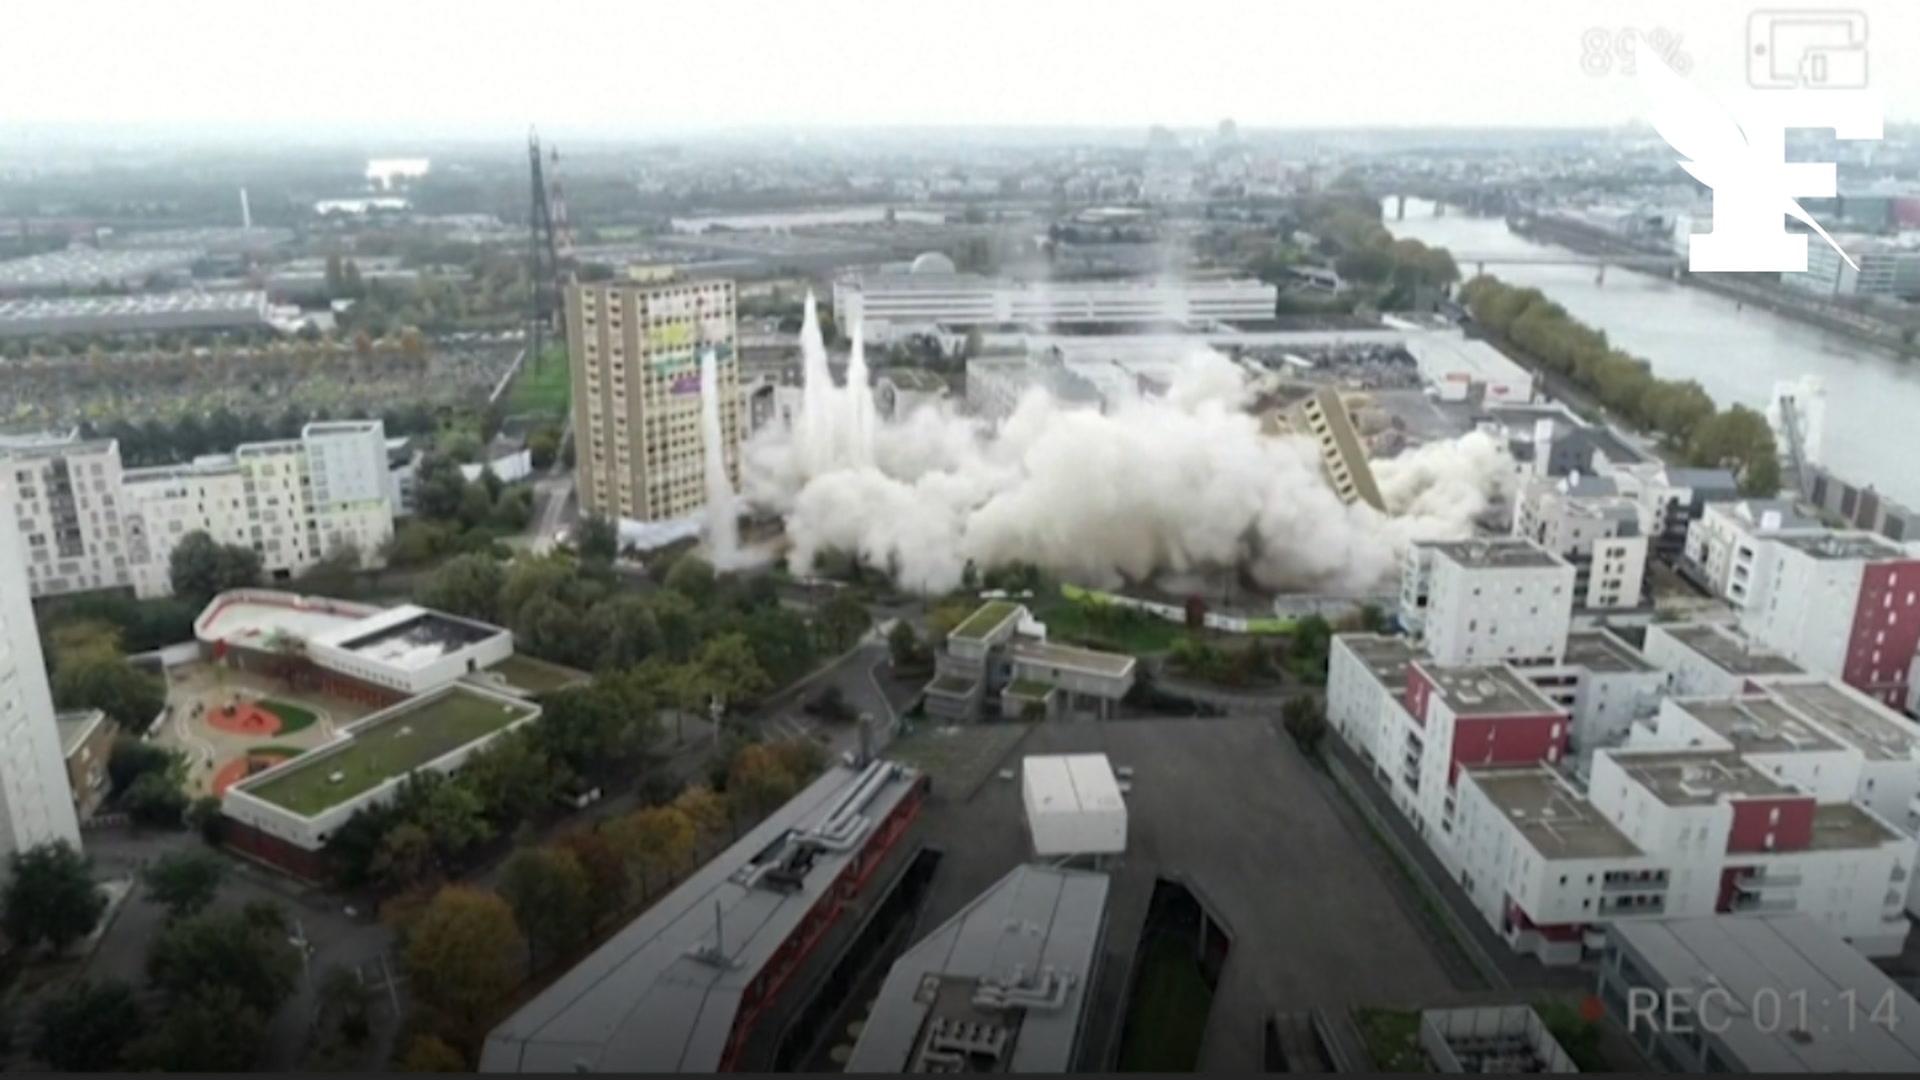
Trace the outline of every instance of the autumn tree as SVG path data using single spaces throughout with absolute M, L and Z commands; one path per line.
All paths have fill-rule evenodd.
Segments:
M 410 929 L 406 951 L 406 963 L 415 997 L 446 1020 L 461 1039 L 477 1036 L 479 1027 L 520 982 L 524 972 L 525 942 L 509 905 L 495 893 L 463 886 L 451 886 L 441 889 Z
M 519 848 L 501 869 L 500 894 L 509 904 L 532 949 L 536 967 L 544 954 L 548 959 L 561 955 L 584 939 L 591 927 L 594 912 L 590 877 L 572 852 L 562 847 Z
M 628 869 L 629 875 L 644 894 L 650 890 L 653 878 L 669 878 L 690 861 L 694 852 L 697 834 L 693 822 L 680 810 L 670 805 L 645 807 L 634 812 L 612 825 L 610 839 Z

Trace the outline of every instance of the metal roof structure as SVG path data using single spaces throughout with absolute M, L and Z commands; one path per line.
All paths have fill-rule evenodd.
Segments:
M 1054 1073 L 1071 1071 L 1103 934 L 1110 882 L 1106 874 L 1041 865 L 1020 865 L 901 956 L 890 969 L 846 1065 L 847 1073 L 892 1074 L 944 1071 Z
M 1748 1006 L 1728 1009 L 1715 1018 L 1727 1030 L 1705 1035 L 1735 1072 L 1881 1072 L 1920 1073 L 1920 1003 L 1838 936 L 1805 915 L 1789 915 L 1617 921 L 1609 927 L 1610 937 L 1654 988 L 1684 988 L 1697 995 L 1711 987 L 1725 991 L 1725 1000 Z M 1771 1022 L 1765 1009 L 1751 1007 L 1771 995 L 1786 1003 Z
M 633 1073 L 712 1072 L 722 1065 L 745 994 L 860 853 L 875 827 L 914 791 L 919 773 L 891 762 L 877 761 L 863 770 L 837 764 L 654 905 L 489 1033 L 479 1064 L 482 1072 L 610 1072 Z

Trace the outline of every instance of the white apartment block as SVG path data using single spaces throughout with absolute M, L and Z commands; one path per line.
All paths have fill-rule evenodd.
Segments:
M 1574 598 L 1576 570 L 1569 562 L 1529 541 L 1517 537 L 1412 544 L 1409 548 L 1402 584 L 1403 620 L 1410 626 L 1418 626 L 1427 654 L 1442 666 L 1512 662 L 1549 662 L 1564 655 Z
M 9 854 L 60 839 L 80 847 L 78 823 L 31 601 L 26 554 L 21 535 L 11 519 L 0 521 L 0 861 Z
M 1741 629 L 1754 643 L 1782 654 L 1811 673 L 1837 678 L 1899 709 L 1908 699 L 1909 671 L 1920 643 L 1920 562 L 1892 541 L 1867 532 L 1786 533 L 1762 539 L 1757 545 L 1747 601 L 1740 613 Z
M 1777 652 L 1754 645 L 1730 627 L 1696 621 L 1692 623 L 1652 623 L 1647 628 L 1642 653 L 1646 660 L 1664 673 L 1665 691 L 1679 697 L 1724 697 L 1751 692 L 1767 682 L 1804 678 L 1805 670 Z
M 142 598 L 170 592 L 169 559 L 174 545 L 189 532 L 205 531 L 217 542 L 253 547 L 268 578 L 286 580 L 346 544 L 359 551 L 361 566 L 376 566 L 393 531 L 392 480 L 387 466 L 383 424 L 378 420 L 309 423 L 299 439 L 243 444 L 230 455 L 206 455 L 190 465 L 123 470 L 117 445 L 111 440 L 47 439 L 0 448 L 1 485 L 25 540 L 30 588 L 38 596 L 129 586 Z
M 1800 515 L 1789 500 L 1740 500 L 1706 505 L 1700 518 L 1689 524 L 1683 554 L 1686 567 L 1716 596 L 1727 600 L 1737 607 L 1745 607 L 1751 591 L 1754 564 L 1761 540 L 1770 536 L 1819 528 L 1819 521 Z
M 1014 324 L 1045 325 L 1104 323 L 1157 323 L 1272 318 L 1276 310 L 1278 288 L 1254 279 L 1065 281 L 1027 282 L 952 272 L 937 264 L 918 264 L 922 269 L 855 274 L 834 283 L 833 304 L 836 324 L 844 330 L 861 323 L 868 343 L 885 343 L 938 326 L 962 328 Z
M 1570 714 L 1573 725 L 1567 755 L 1583 759 L 1596 750 L 1621 745 L 1631 735 L 1635 722 L 1653 715 L 1666 689 L 1667 673 L 1607 630 L 1570 631 L 1565 652 L 1558 662 L 1520 669 L 1520 673 L 1550 701 Z
M 1601 947 L 1607 925 L 1625 920 L 1722 914 L 1800 912 L 1827 926 L 1869 957 L 1899 954 L 1906 936 L 1905 900 L 1920 844 L 1868 810 L 1847 801 L 1820 802 L 1813 793 L 1775 777 L 1734 750 L 1697 748 L 1668 750 L 1612 750 L 1596 753 L 1585 792 L 1549 767 L 1466 769 L 1460 782 L 1453 863 L 1460 882 L 1482 913 L 1513 947 L 1551 964 L 1578 962 L 1585 950 Z
M 33 597 L 131 585 L 135 570 L 124 538 L 123 521 L 127 508 L 122 491 L 122 469 L 116 442 L 104 439 L 84 440 L 71 436 L 64 439 L 31 439 L 0 446 L 0 486 L 22 539 L 27 579 Z
M 1539 479 L 1523 485 L 1514 503 L 1513 535 L 1531 541 L 1571 563 L 1575 567 L 1574 607 L 1587 610 L 1640 608 L 1650 539 L 1642 526 L 1642 509 L 1637 500 L 1621 495 L 1611 479 L 1575 474 L 1560 478 Z
M 612 282 L 569 286 L 565 299 L 577 451 L 577 480 L 583 511 L 616 520 L 669 521 L 690 517 L 705 506 L 705 438 L 702 428 L 701 356 L 713 351 L 721 396 L 722 449 L 730 479 L 738 489 L 743 428 L 736 336 L 735 288 L 732 280 L 671 280 L 661 283 Z

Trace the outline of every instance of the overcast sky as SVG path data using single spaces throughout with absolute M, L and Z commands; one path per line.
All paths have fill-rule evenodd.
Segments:
M 1639 101 L 1625 79 L 1583 71 L 1583 30 L 1670 30 L 1707 83 L 1742 80 L 1749 11 L 1797 5 L 1709 0 L 1188 0 L 1084 2 L 975 0 L 760 0 L 517 0 L 266 0 L 0 0 L 0 128 L 144 127 L 156 134 L 304 133 L 499 137 L 538 123 L 546 132 L 616 136 L 748 127 L 911 125 L 1199 125 L 1231 115 L 1244 126 L 1592 126 L 1631 120 Z M 1920 0 L 1798 5 L 1868 12 L 1872 83 L 1893 122 L 1920 120 Z

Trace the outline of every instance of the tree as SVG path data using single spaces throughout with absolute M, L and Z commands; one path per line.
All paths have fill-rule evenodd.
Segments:
M 925 664 L 919 639 L 911 623 L 905 619 L 897 619 L 888 634 L 888 644 L 892 665 L 897 670 L 917 670 Z
M 400 1062 L 400 1067 L 403 1071 L 421 1073 L 459 1073 L 468 1071 L 465 1057 L 443 1040 L 428 1033 L 414 1036 Z
M 154 827 L 175 828 L 182 824 L 190 799 L 183 789 L 178 776 L 172 771 L 164 772 L 150 771 L 140 775 L 119 800 L 119 804 L 138 823 Z
M 1283 726 L 1299 748 L 1309 756 L 1318 756 L 1319 747 L 1327 728 L 1324 713 L 1319 698 L 1311 696 L 1299 696 L 1288 699 L 1282 708 Z
M 716 583 L 714 568 L 707 560 L 691 554 L 684 554 L 674 561 L 666 576 L 665 587 L 697 605 L 712 598 Z
M 588 515 L 579 522 L 576 533 L 576 546 L 581 559 L 604 564 L 613 562 L 618 553 L 618 530 L 612 520 L 600 515 Z
M 500 893 L 512 909 L 536 956 L 543 952 L 554 959 L 583 940 L 593 924 L 594 907 L 589 876 L 573 852 L 556 846 L 518 849 L 501 869 Z
M 166 704 L 165 684 L 162 680 L 135 667 L 118 654 L 89 651 L 82 654 L 60 653 L 50 685 L 55 700 L 62 709 L 100 709 L 124 731 L 141 732 L 150 725 Z
M 499 828 L 509 828 L 534 816 L 551 805 L 561 783 L 565 781 L 565 765 L 557 766 L 528 730 L 521 729 L 499 739 L 469 759 L 462 767 L 461 778 L 464 785 L 480 795 L 486 815 Z
M 115 740 L 109 757 L 108 772 L 114 793 L 125 793 L 141 776 L 151 772 L 167 773 L 185 768 L 178 753 L 138 739 L 123 736 Z
M 169 559 L 170 580 L 176 595 L 203 600 L 223 591 L 258 585 L 262 567 L 261 556 L 250 547 L 218 544 L 204 531 L 196 530 L 187 534 L 175 545 Z
M 607 634 L 600 651 L 600 663 L 609 668 L 622 669 L 637 665 L 663 648 L 662 633 L 652 607 L 645 598 L 629 593 L 621 593 L 604 602 L 597 609 L 603 617 Z
M 619 911 L 625 906 L 630 894 L 630 883 L 623 860 L 604 830 L 582 828 L 569 831 L 553 842 L 555 847 L 570 854 L 586 875 L 591 913 L 590 924 L 597 925 L 608 915 Z
M 498 607 L 505 576 L 499 563 L 488 555 L 470 554 L 454 558 L 439 568 L 419 592 L 420 604 L 483 621 L 493 622 L 498 616 Z
M 194 799 L 188 806 L 182 822 L 189 828 L 199 832 L 209 844 L 218 844 L 221 835 L 222 803 L 219 796 L 208 794 Z
M 642 808 L 615 822 L 611 828 L 611 843 L 622 858 L 632 879 L 646 892 L 656 874 L 669 877 L 687 864 L 695 850 L 696 832 L 694 824 L 681 810 L 669 805 Z
M 745 636 L 737 631 L 708 639 L 691 662 L 689 674 L 694 681 L 694 688 L 702 697 L 717 698 L 731 708 L 752 701 L 773 688 L 771 680 L 759 664 Z
M 416 999 L 445 1016 L 462 1035 L 475 1035 L 477 1026 L 514 990 L 522 977 L 525 942 L 508 904 L 492 892 L 461 886 L 441 888 L 410 930 L 406 951 L 406 962 Z
M 170 1003 L 151 1030 L 127 1047 L 126 1056 L 137 1068 L 172 1072 L 234 1072 L 250 1070 L 258 1060 L 267 1027 L 266 1010 L 234 986 L 213 984 L 194 989 Z
M 91 861 L 62 839 L 13 853 L 10 857 L 10 878 L 0 896 L 0 921 L 8 938 L 17 946 L 29 949 L 43 941 L 56 954 L 94 930 L 108 900 L 93 882 Z
M 401 822 L 390 829 L 382 836 L 370 865 L 370 871 L 386 890 L 398 892 L 417 886 L 426 880 L 435 868 L 433 839 L 424 828 L 412 822 Z
M 726 788 L 729 798 L 754 818 L 763 816 L 790 799 L 798 791 L 799 782 L 766 744 L 748 744 L 735 755 L 729 767 Z
M 140 1034 L 143 1020 L 132 987 L 122 981 L 109 979 L 96 984 L 83 980 L 71 984 L 65 991 L 43 1003 L 36 1016 L 41 1030 L 32 1047 L 33 1055 L 57 1070 L 69 1072 L 100 1072 L 123 1068 L 123 1052 Z
M 457 779 L 449 779 L 436 775 L 430 780 L 422 774 L 413 781 L 427 784 L 424 797 L 416 806 L 415 812 L 418 823 L 432 839 L 436 851 L 443 860 L 452 860 L 465 853 L 467 849 L 492 837 L 494 831 L 486 816 L 483 801 L 469 786 Z
M 221 858 L 205 850 L 186 850 L 164 854 L 141 873 L 149 898 L 167 908 L 170 919 L 177 920 L 195 915 L 215 900 L 228 868 Z
M 173 1003 L 187 1002 L 209 987 L 229 987 L 238 992 L 244 1001 L 270 1014 L 292 993 L 300 970 L 300 959 L 286 936 L 284 916 L 271 904 L 235 912 L 204 913 L 173 923 L 160 933 L 148 954 L 146 969 L 150 983 Z
M 722 839 L 730 838 L 732 829 L 731 815 L 725 799 L 703 785 L 693 785 L 683 789 L 671 804 L 684 815 L 694 827 L 700 842 L 709 844 Z
M 821 618 L 830 640 L 836 648 L 845 648 L 854 643 L 871 625 L 871 617 L 866 607 L 852 590 L 839 590 L 824 606 L 821 612 Z

